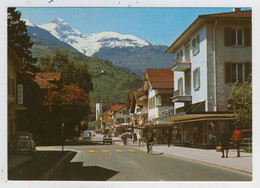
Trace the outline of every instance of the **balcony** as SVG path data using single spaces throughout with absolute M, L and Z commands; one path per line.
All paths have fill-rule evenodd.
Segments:
M 183 90 L 185 91 L 181 90 L 176 90 L 178 91 L 174 91 L 173 96 L 171 99 L 172 99 L 172 102 L 191 102 L 192 100 L 191 91 L 189 90 Z
M 141 108 L 137 109 L 137 115 L 141 115 L 148 114 L 148 108 L 147 107 L 145 108 Z
M 191 67 L 191 63 L 188 61 L 183 61 L 178 58 L 176 58 L 173 62 L 172 68 L 171 66 L 172 71 L 181 71 L 183 72 L 190 69 Z

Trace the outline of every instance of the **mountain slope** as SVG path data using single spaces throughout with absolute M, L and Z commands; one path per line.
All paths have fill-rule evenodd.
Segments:
M 92 56 L 92 55 L 100 50 L 100 48 L 109 47 L 109 48 L 120 47 L 141 47 L 151 45 L 146 41 L 138 38 L 132 35 L 124 35 L 114 32 L 105 32 L 90 34 L 84 34 L 77 30 L 69 26 L 69 24 L 63 20 L 59 18 L 56 18 L 50 23 L 38 26 L 48 31 L 60 40 L 66 42 L 72 46 L 76 49 L 88 56 Z
M 74 60 L 83 61 L 87 63 L 91 72 L 93 75 L 93 83 L 94 87 L 93 91 L 89 93 L 91 105 L 94 105 L 98 100 L 98 95 L 100 98 L 100 102 L 102 103 L 104 110 L 109 109 L 111 103 L 123 102 L 124 103 L 126 102 L 128 92 L 132 90 L 136 90 L 140 88 L 142 84 L 142 79 L 134 73 L 113 66 L 111 62 L 94 57 L 89 57 L 73 49 L 67 49 L 64 47 L 59 47 L 62 52 L 68 53 L 70 60 Z M 57 46 L 49 44 L 45 40 L 40 43 L 35 43 L 32 48 L 32 53 L 34 57 L 38 57 L 47 53 L 51 54 L 53 56 L 57 47 Z M 40 44 L 45 42 L 45 46 Z M 103 74 L 101 73 L 102 69 L 104 72 Z M 36 39 L 32 39 L 33 42 Z M 40 39 L 37 39 L 38 42 Z
M 165 51 L 166 51 L 168 47 L 159 45 L 157 46 L 152 45 L 148 46 L 131 48 L 102 48 L 92 56 L 97 57 L 111 61 L 114 65 L 131 71 L 136 73 L 137 74 L 142 77 L 146 68 L 169 68 L 172 64 L 172 62 L 173 58 L 171 54 L 166 54 Z

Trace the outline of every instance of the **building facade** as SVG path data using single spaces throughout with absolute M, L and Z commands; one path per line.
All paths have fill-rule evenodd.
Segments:
M 174 141 L 176 145 L 185 145 L 195 147 L 203 147 L 207 148 L 214 147 L 218 142 L 219 136 L 224 126 L 227 127 L 230 133 L 234 130 L 234 118 L 230 116 L 228 106 L 228 99 L 231 87 L 236 81 L 243 83 L 252 71 L 251 68 L 252 57 L 251 38 L 251 11 L 240 11 L 238 10 L 228 13 L 201 15 L 176 39 L 165 53 L 173 53 L 175 57 L 171 68 L 174 74 L 174 91 L 171 99 L 174 105 L 174 111 L 161 113 L 160 117 L 154 120 L 161 120 L 173 122 Z

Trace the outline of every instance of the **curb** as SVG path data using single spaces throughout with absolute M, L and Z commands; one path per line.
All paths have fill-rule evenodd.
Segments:
M 55 164 L 42 175 L 39 179 L 40 180 L 50 180 L 57 172 L 60 167 L 76 152 L 70 151 L 65 155 Z
M 230 170 L 231 170 L 244 173 L 251 175 L 252 175 L 252 171 L 245 170 L 241 169 L 228 166 L 214 163 L 213 162 L 209 162 L 196 159 L 192 159 L 192 158 L 185 157 L 178 155 L 167 153 L 163 152 L 164 155 L 178 158 L 188 160 L 195 162 L 197 162 L 213 166 L 223 168 Z M 138 147 L 133 147 L 139 150 L 143 150 L 142 149 Z

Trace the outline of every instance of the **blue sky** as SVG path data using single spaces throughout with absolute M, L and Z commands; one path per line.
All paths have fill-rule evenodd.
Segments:
M 106 31 L 112 31 L 124 34 L 129 34 L 134 35 L 142 39 L 146 40 L 152 44 L 156 45 L 160 44 L 169 46 L 199 15 L 226 12 L 231 12 L 233 8 L 18 8 L 22 14 L 22 19 L 30 19 L 34 24 L 39 25 L 51 22 L 54 18 L 62 18 L 72 27 L 83 33 L 96 33 Z

